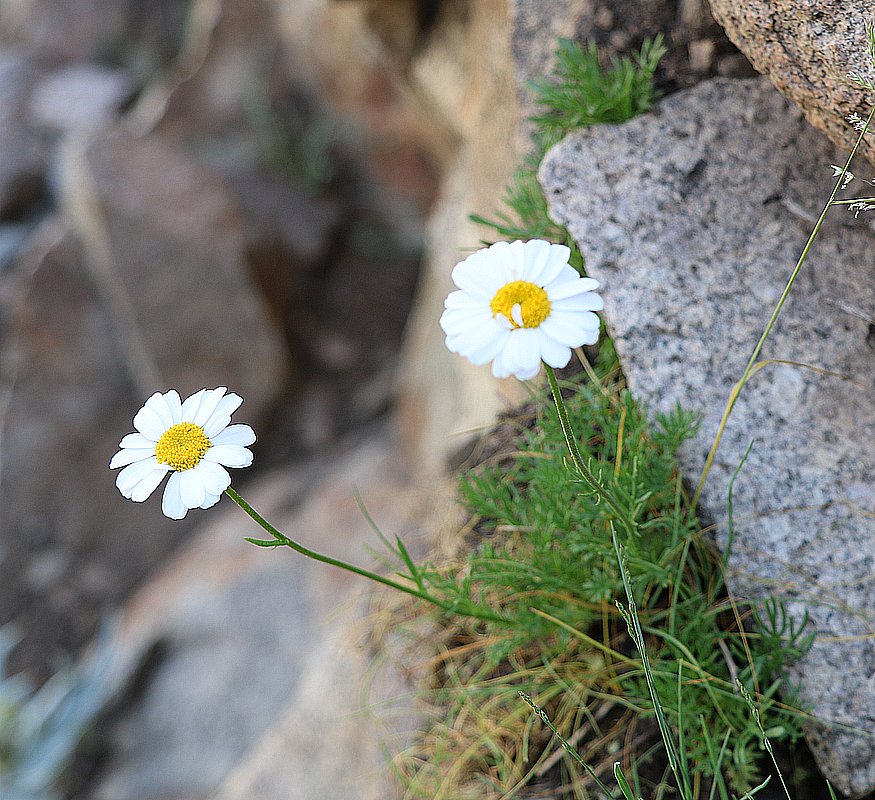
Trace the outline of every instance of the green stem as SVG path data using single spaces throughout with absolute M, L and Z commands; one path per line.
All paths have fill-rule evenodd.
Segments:
M 681 758 L 672 737 L 672 733 L 664 714 L 651 667 L 644 637 L 637 611 L 637 606 L 632 589 L 625 558 L 625 551 L 618 541 L 615 533 L 612 530 L 612 541 L 627 600 L 628 624 L 630 635 L 639 653 L 650 697 L 670 767 L 674 775 L 680 792 L 684 800 L 691 800 L 694 796 L 686 773 L 682 768 Z M 619 610 L 623 613 L 622 607 L 618 605 Z
M 552 392 L 564 438 L 573 463 L 577 471 L 595 494 L 609 505 L 614 512 L 618 520 L 629 535 L 634 535 L 637 527 L 635 522 L 627 510 L 592 472 L 589 468 L 581 455 L 573 429 L 570 422 L 566 406 L 553 368 L 544 363 L 546 375 Z
M 386 577 L 335 558 L 314 551 L 285 535 L 264 518 L 235 490 L 229 486 L 224 492 L 233 501 L 275 540 L 274 542 L 264 542 L 247 537 L 247 541 L 263 546 L 272 547 L 286 546 L 306 557 L 344 570 L 369 579 L 373 581 L 426 601 L 448 612 L 495 622 L 506 623 L 506 619 L 498 615 L 475 609 L 463 609 L 454 604 L 439 599 L 426 592 L 400 583 Z
M 692 501 L 692 508 L 696 508 L 716 454 L 717 450 L 730 415 L 743 388 L 753 373 L 760 353 L 779 316 L 824 221 L 829 208 L 836 202 L 835 198 L 853 159 L 863 139 L 864 133 L 861 133 L 856 142 L 817 221 L 814 226 L 779 299 L 739 381 L 734 385 L 713 443 L 710 449 Z M 867 131 L 875 113 L 874 105 L 862 131 Z

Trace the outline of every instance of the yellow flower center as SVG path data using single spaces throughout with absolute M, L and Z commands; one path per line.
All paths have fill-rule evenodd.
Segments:
M 497 291 L 490 304 L 494 316 L 501 314 L 507 318 L 515 328 L 535 328 L 539 326 L 546 320 L 550 313 L 551 305 L 545 290 L 533 283 L 521 280 L 517 280 L 504 285 Z M 516 305 L 520 309 L 514 314 Z
M 159 463 L 168 465 L 177 471 L 184 471 L 193 468 L 200 462 L 212 443 L 205 433 L 202 427 L 190 422 L 183 422 L 174 425 L 167 429 L 158 441 L 155 448 L 155 457 Z

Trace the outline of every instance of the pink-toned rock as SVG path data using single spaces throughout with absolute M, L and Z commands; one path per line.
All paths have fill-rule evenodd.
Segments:
M 848 74 L 854 71 L 875 80 L 875 68 L 868 57 L 865 24 L 872 21 L 872 3 L 866 0 L 711 0 L 712 11 L 731 39 L 748 58 L 757 70 L 768 77 L 783 94 L 801 107 L 809 122 L 827 134 L 834 142 L 850 148 L 858 136 L 846 120 L 848 114 L 856 112 L 865 117 L 874 99 L 848 79 Z M 869 137 L 861 147 L 862 154 L 875 164 L 875 145 Z

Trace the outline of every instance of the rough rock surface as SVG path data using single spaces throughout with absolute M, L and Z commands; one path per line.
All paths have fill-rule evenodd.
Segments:
M 830 163 L 836 163 L 833 145 L 806 124 L 800 112 L 764 81 L 716 80 L 668 98 L 652 113 L 619 126 L 599 126 L 568 137 L 548 154 L 540 173 L 554 219 L 567 225 L 586 257 L 588 272 L 602 282 L 606 319 L 633 392 L 655 411 L 670 411 L 676 403 L 704 414 L 700 434 L 683 452 L 682 469 L 695 484 L 733 384 L 738 379 L 831 187 Z M 864 221 L 834 209 L 761 356 L 789 360 L 842 373 L 847 379 L 788 364 L 769 365 L 752 379 L 736 405 L 702 498 L 704 508 L 717 522 L 725 522 L 728 482 L 753 436 L 757 439 L 735 487 L 736 537 L 731 556 L 730 585 L 740 595 L 757 598 L 778 591 L 797 620 L 808 609 L 818 636 L 813 649 L 790 671 L 804 702 L 824 723 L 810 726 L 810 743 L 825 774 L 844 793 L 858 796 L 875 789 L 875 604 L 870 586 L 875 565 L 875 382 L 875 357 L 869 320 L 875 316 L 875 287 L 869 274 L 875 237 Z
M 711 0 L 713 15 L 724 27 L 729 37 L 750 60 L 757 70 L 767 76 L 782 93 L 800 106 L 810 122 L 823 131 L 834 141 L 850 148 L 857 136 L 845 119 L 852 111 L 865 116 L 873 99 L 848 79 L 848 73 L 857 72 L 875 80 L 875 68 L 868 59 L 865 24 L 872 21 L 872 4 L 867 0 L 817 0 L 813 2 L 797 0 Z M 861 152 L 875 164 L 875 144 L 865 141 Z

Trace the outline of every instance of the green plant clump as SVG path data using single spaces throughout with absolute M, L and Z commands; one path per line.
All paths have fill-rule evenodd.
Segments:
M 793 626 L 777 600 L 759 609 L 738 607 L 725 589 L 722 562 L 703 535 L 674 462 L 679 447 L 696 433 L 697 420 L 680 408 L 652 423 L 624 387 L 610 339 L 602 338 L 596 373 L 586 364 L 591 380 L 564 385 L 570 424 L 588 468 L 614 507 L 573 469 L 555 405 L 539 396 L 534 416 L 521 423 L 515 448 L 461 476 L 461 497 L 472 517 L 458 565 L 409 567 L 417 585 L 444 599 L 434 678 L 434 720 L 421 740 L 397 760 L 410 798 L 538 797 L 542 783 L 550 797 L 586 797 L 623 761 L 635 797 L 664 795 L 670 772 L 684 775 L 682 796 L 729 799 L 729 787 L 745 792 L 759 779 L 763 734 L 758 719 L 768 720 L 768 737 L 787 742 L 800 738 L 802 713 L 794 709 L 792 688 L 782 684 L 783 668 L 804 654 L 812 641 L 804 626 Z M 508 210 L 491 219 L 472 214 L 471 219 L 510 239 L 544 238 L 569 245 L 574 266 L 583 270 L 583 258 L 567 231 L 551 222 L 536 172 L 546 150 L 572 129 L 598 123 L 619 123 L 650 109 L 656 97 L 652 80 L 665 49 L 660 37 L 644 43 L 638 55 L 602 67 L 595 47 L 560 41 L 553 77 L 532 85 L 544 113 L 535 117 L 534 148 L 514 177 L 503 200 Z M 558 746 L 518 697 L 521 693 L 569 746 Z M 626 575 L 619 568 L 614 536 L 619 507 L 627 523 L 620 539 Z M 677 762 L 670 771 L 657 729 L 677 743 Z M 751 686 L 760 716 L 754 719 L 738 685 Z M 641 625 L 641 636 L 629 635 L 632 616 Z M 635 596 L 637 614 L 624 605 Z
M 666 50 L 661 35 L 644 41 L 638 55 L 613 60 L 607 68 L 602 67 L 595 43 L 583 47 L 572 40 L 560 39 L 553 73 L 550 79 L 531 83 L 536 103 L 544 108 L 544 113 L 530 118 L 536 127 L 533 136 L 533 149 L 513 176 L 502 201 L 509 211 L 498 213 L 494 219 L 475 214 L 471 215 L 472 221 L 493 229 L 501 236 L 511 239 L 542 238 L 567 244 L 575 255 L 578 268 L 582 263 L 577 248 L 563 227 L 555 225 L 549 217 L 546 200 L 537 179 L 537 171 L 545 152 L 569 132 L 592 124 L 621 123 L 650 110 L 658 95 L 653 86 L 653 77 Z
M 625 596 L 611 535 L 612 510 L 595 498 L 571 473 L 555 407 L 541 397 L 534 426 L 522 426 L 514 453 L 462 475 L 462 497 L 472 516 L 474 547 L 460 570 L 421 569 L 420 575 L 438 594 L 500 614 L 507 622 L 471 626 L 453 622 L 455 633 L 444 654 L 438 705 L 448 706 L 452 713 L 431 732 L 440 741 L 431 743 L 438 756 L 409 783 L 418 791 L 433 791 L 443 751 L 451 749 L 454 774 L 487 776 L 504 792 L 515 782 L 527 783 L 551 754 L 545 750 L 529 765 L 523 755 L 537 749 L 516 693 L 523 690 L 548 711 L 565 737 L 585 735 L 598 754 L 611 758 L 629 745 L 627 733 L 633 717 L 644 733 L 654 715 L 642 666 L 626 635 L 626 623 L 614 603 Z M 696 432 L 696 419 L 679 409 L 650 425 L 644 411 L 626 391 L 576 381 L 566 386 L 569 415 L 582 453 L 605 487 L 626 504 L 637 524 L 638 535 L 623 544 L 662 709 L 682 743 L 691 772 L 706 780 L 723 770 L 737 787 L 750 787 L 759 776 L 760 733 L 735 682 L 758 687 L 758 701 L 773 738 L 794 740 L 800 736 L 799 713 L 776 701 L 783 667 L 803 654 L 811 642 L 798 628 L 788 629 L 779 605 L 773 604 L 756 619 L 757 634 L 739 628 L 741 613 L 727 598 L 720 561 L 702 536 L 696 519 L 689 509 L 675 464 L 676 450 Z M 569 761 L 568 780 L 586 782 Z

